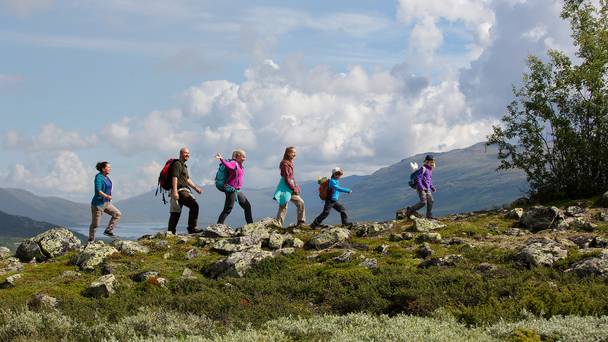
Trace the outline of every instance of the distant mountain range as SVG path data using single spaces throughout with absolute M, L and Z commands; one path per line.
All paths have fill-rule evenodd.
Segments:
M 435 195 L 435 215 L 439 216 L 451 213 L 477 210 L 501 206 L 525 194 L 528 188 L 524 173 L 517 171 L 495 172 L 498 165 L 497 148 L 480 143 L 467 148 L 438 153 L 433 153 L 437 161 L 437 167 L 433 174 L 433 181 L 439 191 Z M 341 185 L 353 188 L 353 194 L 341 196 L 352 220 L 375 220 L 392 219 L 396 210 L 416 202 L 416 192 L 407 185 L 410 172 L 409 161 L 421 162 L 427 152 L 403 160 L 365 176 L 351 176 L 342 178 Z M 0 210 L 15 215 L 27 216 L 33 219 L 66 225 L 87 224 L 90 219 L 89 204 L 77 203 L 54 197 L 40 197 L 21 189 L 0 189 Z M 148 223 L 163 224 L 168 220 L 168 205 L 163 205 L 160 197 L 155 197 L 151 191 L 128 199 L 116 202 L 116 206 L 123 212 L 123 223 Z M 215 222 L 223 206 L 224 195 L 211 186 L 206 186 L 203 194 L 197 196 L 200 205 L 199 226 Z M 276 216 L 277 203 L 271 199 L 275 188 L 243 190 L 252 204 L 254 217 Z M 307 214 L 309 223 L 321 211 L 322 203 L 318 197 L 318 186 L 315 180 L 301 183 L 303 197 L 306 203 Z M 236 227 L 244 222 L 242 210 L 237 204 L 226 222 Z M 288 218 L 292 223 L 295 219 L 295 207 L 290 206 Z M 337 215 L 333 212 L 327 222 L 337 222 Z M 185 224 L 187 218 L 183 217 L 180 223 Z

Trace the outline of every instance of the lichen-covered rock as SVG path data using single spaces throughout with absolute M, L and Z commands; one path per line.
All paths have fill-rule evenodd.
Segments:
M 281 255 L 287 256 L 295 253 L 295 248 L 291 247 L 284 247 L 286 248 L 281 248 L 274 251 L 274 256 Z
M 75 250 L 81 247 L 81 241 L 70 231 L 66 228 L 61 227 L 57 227 L 44 232 L 36 236 L 31 239 L 39 245 L 42 252 L 46 258 L 52 258 L 63 255 L 70 251 Z
M 10 276 L 5 279 L 4 282 L 0 283 L 0 289 L 4 289 L 13 288 L 15 287 L 18 280 L 22 278 L 22 275 L 20 274 L 16 274 L 11 276 Z
M 267 221 L 260 221 L 245 225 L 239 229 L 238 234 L 241 236 L 249 236 L 260 241 L 269 238 L 271 229 L 273 225 Z M 272 219 L 275 224 L 276 220 Z
M 431 247 L 428 243 L 424 243 L 416 252 L 416 256 L 420 258 L 425 259 L 433 254 L 434 252 Z
M 58 300 L 55 298 L 42 293 L 39 293 L 30 300 L 27 304 L 28 308 L 33 311 L 38 311 L 42 310 L 55 309 L 58 307 Z
M 592 236 L 588 236 L 585 235 L 581 236 L 572 236 L 568 237 L 569 240 L 575 243 L 578 247 L 583 249 L 591 247 L 592 243 L 594 239 Z
M 436 243 L 441 243 L 442 239 L 442 238 L 441 234 L 437 233 L 432 233 L 428 232 L 430 233 L 424 233 L 419 236 L 418 235 L 417 241 L 421 243 L 423 242 Z
M 587 211 L 583 208 L 578 206 L 570 206 L 566 208 L 565 213 L 568 216 L 575 217 L 583 215 Z
M 355 233 L 356 236 L 361 237 L 370 237 L 377 236 L 381 234 L 387 230 L 391 229 L 393 225 L 392 223 L 384 223 L 370 222 L 368 223 L 357 223 L 353 225 L 352 229 Z
M 102 240 L 87 244 L 84 248 L 83 247 L 77 256 L 76 261 L 76 265 L 82 270 L 93 270 L 97 266 L 103 263 L 106 258 L 111 255 L 118 253 L 118 250 L 112 246 L 105 244 Z
M 7 259 L 13 255 L 7 247 L 0 247 L 0 260 L 4 260 Z
M 401 208 L 396 211 L 395 216 L 396 220 L 401 220 L 410 219 L 415 215 L 411 215 L 411 213 L 408 217 L 408 209 L 406 208 Z
M 377 259 L 371 258 L 366 258 L 358 265 L 369 269 L 371 269 L 370 270 L 379 268 L 378 267 L 378 264 Z
M 113 240 L 112 244 L 119 252 L 125 255 L 132 256 L 139 254 L 146 254 L 150 251 L 148 247 L 142 245 L 137 242 L 133 241 L 119 240 Z
M 506 230 L 504 234 L 510 236 L 522 236 L 530 233 L 525 231 L 521 229 L 517 228 L 510 228 Z
M 522 226 L 534 232 L 558 227 L 561 222 L 565 219 L 564 213 L 556 207 L 535 206 L 531 208 L 528 208 L 524 213 L 519 222 Z
M 344 262 L 351 262 L 353 259 L 356 253 L 354 250 L 346 250 L 340 255 L 333 258 L 334 261 L 343 263 Z
M 202 237 L 211 238 L 228 238 L 236 235 L 236 231 L 233 230 L 228 226 L 224 224 L 214 224 L 209 226 L 201 232 Z
M 388 250 L 389 252 L 390 245 L 383 244 L 375 248 L 374 251 L 375 251 L 383 255 L 388 255 Z
M 193 242 L 196 238 L 196 237 L 190 234 L 186 235 L 177 235 L 176 238 L 176 244 L 187 244 Z
M 284 246 L 287 247 L 292 247 L 297 249 L 299 248 L 303 248 L 304 246 L 304 242 L 300 239 L 291 235 L 288 235 L 285 241 Z
M 183 271 L 181 277 L 183 279 L 194 279 L 196 278 L 193 273 L 193 271 L 189 268 L 185 267 Z
M 239 238 L 221 239 L 216 241 L 212 246 L 212 250 L 221 254 L 228 255 L 232 253 L 237 252 L 245 251 L 251 249 L 257 249 L 261 248 L 261 243 L 257 238 L 243 237 L 237 237 Z
M 273 257 L 273 253 L 253 248 L 249 250 L 240 252 L 235 252 L 223 260 L 220 261 L 205 270 L 205 275 L 208 277 L 214 278 L 230 276 L 242 277 L 252 267 L 266 258 Z
M 346 229 L 342 228 L 332 228 L 323 230 L 318 234 L 314 236 L 309 240 L 308 245 L 312 248 L 319 250 L 329 248 L 337 244 L 345 241 L 350 238 L 350 231 Z
M 518 220 L 520 220 L 524 213 L 524 209 L 522 208 L 514 208 L 506 213 L 504 217 L 507 219 Z
M 23 264 L 17 258 L 13 257 L 9 257 L 9 258 L 4 260 L 0 260 L 0 275 L 20 271 L 23 269 Z
M 107 297 L 115 293 L 116 277 L 112 274 L 108 274 L 110 275 L 105 275 L 99 278 L 95 281 L 91 283 L 91 284 L 85 291 L 85 296 L 96 298 Z
M 556 241 L 546 238 L 532 238 L 526 241 L 526 245 L 520 248 L 516 256 L 516 260 L 526 266 L 552 266 L 554 262 L 566 258 L 568 254 L 567 249 Z
M 193 248 L 187 251 L 185 256 L 187 260 L 191 260 L 196 258 L 200 255 L 200 251 L 196 248 Z
M 159 276 L 159 272 L 157 271 L 143 271 L 132 276 L 131 279 L 136 282 L 147 282 L 149 279 L 154 278 Z
M 24 262 L 29 262 L 33 260 L 40 261 L 45 260 L 46 258 L 41 249 L 39 245 L 34 241 L 30 239 L 26 239 L 19 245 L 17 249 L 15 254 L 17 258 Z
M 414 225 L 413 227 L 415 231 L 420 232 L 427 232 L 445 227 L 446 227 L 446 225 L 437 220 L 424 218 L 414 218 Z
M 597 225 L 587 221 L 580 217 L 577 217 L 573 218 L 569 218 L 561 222 L 566 224 L 565 225 L 561 225 L 557 228 L 569 229 L 571 229 L 589 232 L 594 231 L 597 227 Z
M 267 244 L 269 249 L 275 250 L 280 249 L 283 245 L 286 239 L 286 237 L 287 236 L 273 232 L 269 236 Z
M 568 271 L 574 271 L 578 275 L 582 277 L 594 275 L 600 276 L 604 276 L 608 275 L 608 251 L 605 250 L 599 257 L 594 257 L 585 259 L 574 263 Z
M 456 266 L 456 264 L 464 259 L 462 255 L 450 255 L 440 258 L 433 258 L 426 260 L 425 260 L 418 265 L 419 268 L 427 268 L 431 266 L 450 267 Z
M 176 235 L 169 231 L 161 231 L 154 235 L 154 239 L 165 239 L 173 237 Z
M 76 271 L 70 270 L 65 270 L 67 271 L 63 271 L 60 276 L 63 278 L 79 278 L 81 275 L 82 274 Z

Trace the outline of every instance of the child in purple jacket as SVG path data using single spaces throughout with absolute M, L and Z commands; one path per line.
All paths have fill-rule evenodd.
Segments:
M 434 200 L 432 194 L 437 189 L 433 186 L 432 179 L 432 171 L 435 166 L 435 161 L 433 155 L 426 155 L 421 171 L 416 180 L 416 188 L 419 198 L 419 202 L 415 205 L 407 208 L 406 216 L 408 217 L 426 205 L 426 217 L 433 220 L 432 211 Z

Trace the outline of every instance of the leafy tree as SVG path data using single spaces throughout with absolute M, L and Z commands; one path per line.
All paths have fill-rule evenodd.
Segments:
M 514 88 L 514 99 L 507 108 L 507 112 L 502 119 L 502 126 L 493 126 L 493 132 L 488 138 L 488 145 L 496 144 L 499 148 L 500 169 L 519 168 L 526 173 L 532 195 L 541 199 L 589 196 L 608 190 L 608 76 L 607 72 L 608 58 L 608 0 L 565 0 L 561 16 L 570 23 L 576 54 L 572 59 L 562 52 L 549 49 L 547 63 L 535 56 L 529 56 L 527 62 L 529 70 L 524 74 L 521 88 Z

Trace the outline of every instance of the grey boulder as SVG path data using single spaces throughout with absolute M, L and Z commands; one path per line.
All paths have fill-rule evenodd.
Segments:
M 90 285 L 85 291 L 85 296 L 90 297 L 96 298 L 107 297 L 115 293 L 116 278 L 113 274 L 109 274 L 103 276 L 99 278 Z
M 347 241 L 350 237 L 350 231 L 344 228 L 330 228 L 322 231 L 318 234 L 314 236 L 309 240 L 308 245 L 312 248 L 319 250 L 329 248 L 339 243 Z
M 132 256 L 139 254 L 145 254 L 149 253 L 150 249 L 149 248 L 134 241 L 118 240 L 113 240 L 112 244 L 119 252 L 125 255 Z
M 102 241 L 97 241 L 92 243 L 87 244 L 79 253 L 76 258 L 76 265 L 82 270 L 93 270 L 97 266 L 101 264 L 106 258 L 118 252 L 118 250 L 112 246 L 106 244 Z
M 273 257 L 273 253 L 257 249 L 252 249 L 245 251 L 233 253 L 225 259 L 218 262 L 210 267 L 204 272 L 207 277 L 213 278 L 226 277 L 226 276 L 243 277 L 248 270 L 258 263 L 267 258 Z
M 547 229 L 557 228 L 561 222 L 565 219 L 564 213 L 556 207 L 534 206 L 526 210 L 519 221 L 522 226 L 534 232 L 535 232 Z
M 552 266 L 554 262 L 566 258 L 568 254 L 567 249 L 559 243 L 553 240 L 546 238 L 532 238 L 526 241 L 526 245 L 520 248 L 516 256 L 516 260 L 526 266 Z

